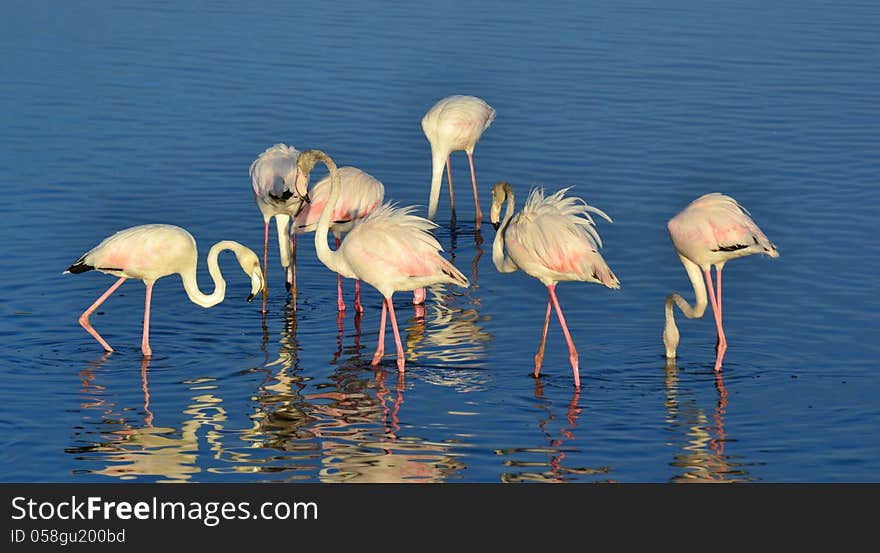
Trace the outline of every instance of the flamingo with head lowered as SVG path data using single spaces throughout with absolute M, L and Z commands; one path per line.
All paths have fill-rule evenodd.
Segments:
M 309 175 L 318 161 L 324 163 L 330 171 L 331 186 L 327 203 L 317 222 L 315 232 L 315 245 L 318 259 L 330 269 L 347 278 L 362 280 L 377 289 L 383 296 L 383 308 L 380 323 L 379 341 L 371 364 L 377 365 L 384 354 L 384 343 L 386 312 L 390 315 L 397 351 L 398 371 L 404 371 L 405 360 L 392 300 L 393 292 L 414 290 L 441 283 L 451 283 L 463 287 L 469 287 L 469 281 L 453 264 L 440 255 L 441 247 L 430 231 L 437 226 L 427 219 L 413 215 L 413 207 L 400 208 L 388 203 L 382 205 L 353 226 L 336 251 L 329 249 L 328 238 L 332 215 L 342 192 L 340 174 L 334 162 L 324 151 L 308 150 L 301 153 L 297 161 L 298 168 L 305 175 Z
M 440 100 L 425 114 L 421 122 L 423 131 L 430 143 L 432 152 L 432 179 L 429 199 L 428 218 L 434 220 L 438 204 L 444 165 L 447 170 L 447 177 L 452 215 L 452 221 L 456 219 L 450 162 L 451 151 L 465 150 L 469 160 L 476 211 L 475 223 L 478 230 L 482 220 L 473 160 L 474 149 L 482 134 L 492 123 L 496 114 L 495 110 L 483 100 L 475 96 L 453 95 Z
M 663 337 L 667 359 L 675 359 L 680 336 L 674 320 L 673 305 L 677 305 L 685 316 L 690 319 L 703 317 L 707 304 L 707 294 L 712 305 L 717 331 L 717 349 L 715 371 L 719 371 L 727 345 L 722 323 L 722 271 L 725 264 L 732 259 L 753 254 L 765 254 L 774 258 L 779 256 L 776 246 L 769 240 L 741 205 L 731 197 L 718 193 L 711 193 L 699 197 L 669 221 L 667 227 L 674 246 L 693 286 L 696 302 L 693 307 L 678 293 L 668 295 L 665 302 L 665 322 Z M 717 292 L 712 282 L 711 268 L 714 264 L 716 270 Z
M 557 281 L 582 281 L 598 283 L 615 290 L 620 287 L 619 281 L 598 251 L 601 243 L 591 212 L 611 221 L 605 213 L 576 197 L 565 196 L 568 187 L 546 197 L 542 189 L 534 189 L 530 194 L 521 212 L 514 214 L 515 199 L 511 184 L 502 181 L 495 184 L 492 191 L 491 221 L 496 230 L 492 256 L 493 262 L 499 272 L 506 273 L 521 269 L 547 286 L 549 294 L 540 346 L 535 358 L 534 376 L 538 378 L 542 364 L 552 304 L 559 319 L 569 350 L 575 386 L 580 387 L 578 354 L 572 339 L 555 292 Z M 507 204 L 504 217 L 501 217 L 501 209 L 506 200 Z
M 260 268 L 259 259 L 252 250 L 234 241 L 222 241 L 213 245 L 207 256 L 208 269 L 216 287 L 211 294 L 205 294 L 199 290 L 196 274 L 198 257 L 195 239 L 187 230 L 176 226 L 161 224 L 150 224 L 125 229 L 114 234 L 83 255 L 68 268 L 64 273 L 82 273 L 94 269 L 120 278 L 80 316 L 79 323 L 90 334 L 110 353 L 113 349 L 90 324 L 89 317 L 100 305 L 128 279 L 140 279 L 146 284 L 146 291 L 142 344 L 143 356 L 152 356 L 152 351 L 149 344 L 149 329 L 152 288 L 157 279 L 176 273 L 180 274 L 185 291 L 193 303 L 208 308 L 222 302 L 225 296 L 226 286 L 218 265 L 219 254 L 225 250 L 231 250 L 235 255 L 242 269 L 251 279 L 251 292 L 247 299 L 249 301 L 265 287 L 264 276 Z
M 286 273 L 286 287 L 292 292 L 294 308 L 296 304 L 296 278 L 295 237 L 291 239 L 289 225 L 291 218 L 296 216 L 309 200 L 307 188 L 308 180 L 297 174 L 296 167 L 296 159 L 300 152 L 293 147 L 280 143 L 268 148 L 255 159 L 249 169 L 255 200 L 264 218 L 264 239 L 263 272 L 267 275 L 269 228 L 269 222 L 274 216 L 276 224 L 279 244 L 280 262 Z M 264 287 L 262 310 L 266 313 L 267 287 Z

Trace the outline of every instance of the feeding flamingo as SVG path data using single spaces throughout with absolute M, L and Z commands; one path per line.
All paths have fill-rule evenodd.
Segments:
M 252 285 L 249 301 L 264 287 L 265 283 L 257 255 L 250 249 L 234 241 L 221 241 L 212 246 L 207 257 L 208 269 L 214 283 L 214 291 L 210 294 L 203 294 L 199 289 L 196 274 L 198 257 L 196 242 L 189 232 L 177 226 L 161 224 L 147 224 L 122 230 L 107 238 L 94 248 L 88 251 L 68 268 L 65 273 L 81 273 L 94 269 L 120 278 L 79 317 L 79 324 L 109 352 L 115 351 L 90 324 L 89 317 L 99 306 L 129 278 L 145 281 L 146 289 L 142 344 L 142 353 L 146 356 L 153 355 L 149 343 L 149 329 L 152 288 L 156 280 L 167 275 L 180 274 L 184 288 L 190 300 L 200 306 L 208 308 L 222 302 L 225 296 L 226 286 L 218 265 L 218 255 L 225 250 L 231 250 L 235 255 L 242 269 L 250 276 Z
M 308 180 L 297 175 L 296 160 L 299 153 L 294 147 L 279 143 L 268 148 L 257 157 L 249 169 L 255 200 L 264 218 L 264 242 L 263 273 L 267 276 L 269 227 L 270 219 L 275 218 L 279 244 L 280 262 L 286 273 L 286 287 L 292 291 L 294 307 L 296 305 L 295 236 L 292 242 L 288 228 L 291 217 L 295 217 L 309 200 L 307 188 Z M 262 311 L 266 313 L 267 287 L 264 287 Z
M 731 197 L 718 193 L 711 193 L 699 197 L 669 221 L 667 227 L 674 246 L 685 268 L 694 289 L 696 303 L 693 307 L 678 293 L 668 295 L 665 302 L 665 323 L 663 338 L 668 360 L 675 358 L 680 336 L 674 320 L 673 303 L 690 319 L 703 317 L 707 304 L 707 286 L 716 324 L 718 340 L 715 370 L 719 372 L 722 359 L 727 348 L 727 343 L 722 324 L 722 312 L 721 275 L 724 265 L 732 259 L 753 254 L 765 254 L 775 258 L 779 256 L 776 246 L 770 242 L 742 206 Z M 712 285 L 711 265 L 716 267 L 717 293 Z M 705 286 L 701 277 L 705 277 Z
M 580 387 L 578 354 L 570 334 L 555 292 L 557 281 L 582 281 L 598 283 L 615 290 L 620 287 L 619 281 L 598 251 L 601 241 L 590 212 L 612 221 L 605 213 L 576 197 L 565 196 L 568 187 L 546 197 L 542 189 L 534 189 L 530 194 L 521 212 L 514 215 L 515 202 L 513 189 L 509 183 L 501 181 L 493 186 L 490 219 L 496 230 L 492 255 L 493 262 L 499 272 L 508 273 L 521 269 L 547 286 L 549 294 L 540 346 L 535 358 L 534 374 L 538 378 L 543 359 L 552 303 L 560 322 L 569 350 L 575 385 Z M 506 201 L 505 217 L 501 220 L 501 206 Z
M 318 258 L 330 269 L 347 278 L 359 279 L 376 288 L 383 295 L 383 308 L 380 322 L 379 341 L 371 364 L 377 365 L 384 354 L 386 311 L 390 315 L 397 351 L 397 364 L 399 371 L 404 371 L 404 354 L 393 306 L 392 298 L 393 292 L 414 290 L 439 283 L 451 283 L 467 288 L 470 282 L 454 265 L 439 254 L 442 248 L 430 231 L 437 226 L 427 219 L 412 215 L 413 207 L 400 208 L 387 203 L 380 206 L 354 226 L 336 251 L 331 251 L 327 243 L 331 216 L 342 191 L 339 173 L 332 159 L 320 150 L 308 150 L 301 153 L 297 161 L 298 169 L 307 176 L 319 160 L 329 168 L 331 183 L 330 195 L 318 221 L 315 232 L 315 245 Z
M 437 209 L 444 165 L 447 170 L 447 177 L 453 221 L 455 220 L 455 207 L 450 164 L 452 151 L 465 150 L 469 160 L 476 211 L 475 222 L 477 229 L 481 226 L 482 218 L 473 161 L 474 148 L 484 131 L 492 124 L 496 113 L 494 109 L 481 99 L 473 96 L 453 95 L 440 100 L 426 113 L 421 122 L 424 133 L 431 144 L 432 156 L 432 178 L 429 201 L 428 218 L 433 220 Z
M 351 230 L 355 224 L 381 205 L 384 198 L 384 187 L 382 182 L 365 172 L 354 167 L 339 167 L 338 172 L 341 187 L 340 196 L 332 211 L 330 229 L 335 237 L 336 249 L 340 247 L 341 236 Z M 315 231 L 320 216 L 328 202 L 332 185 L 329 174 L 313 186 L 309 191 L 310 203 L 304 206 L 294 221 L 294 233 L 299 234 Z M 355 310 L 360 313 L 364 311 L 360 299 L 360 280 L 355 280 Z M 338 311 L 344 311 L 346 307 L 342 297 L 342 276 L 338 275 L 337 287 L 338 291 Z

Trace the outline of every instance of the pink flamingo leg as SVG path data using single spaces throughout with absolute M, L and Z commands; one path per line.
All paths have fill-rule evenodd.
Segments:
M 716 275 L 717 287 L 715 296 L 717 301 L 719 318 L 723 319 L 723 315 L 721 297 L 721 276 L 722 268 L 716 265 Z M 717 352 L 720 343 L 720 339 L 716 336 L 716 350 Z
M 345 311 L 346 307 L 342 295 L 342 275 L 337 273 L 337 285 L 338 297 L 337 301 L 338 311 Z M 336 249 L 338 252 L 340 244 L 340 239 L 338 237 L 335 239 Z
M 262 311 L 265 315 L 267 311 L 267 300 L 268 290 L 267 283 L 268 279 L 267 275 L 268 247 L 269 225 L 268 219 L 265 223 L 264 232 L 264 246 L 263 269 L 264 285 L 262 295 Z
M 355 311 L 358 313 L 363 313 L 364 309 L 362 304 L 360 294 L 361 288 L 359 279 L 355 279 Z
M 386 300 L 388 307 L 388 309 L 393 330 L 397 352 L 397 365 L 400 373 L 404 372 L 405 363 L 404 352 L 400 336 L 398 331 L 398 327 L 391 297 Z
M 149 345 L 149 335 L 150 313 L 151 299 L 153 286 L 153 282 L 146 283 L 145 305 L 143 329 L 142 348 L 142 352 L 144 356 L 148 357 L 152 356 L 152 351 Z
M 419 288 L 413 291 L 413 305 L 420 305 L 424 303 L 426 298 L 426 288 Z
M 447 179 L 450 199 L 451 211 L 451 220 L 454 222 L 456 219 L 456 213 L 454 199 L 453 187 L 451 173 L 451 155 L 449 155 L 447 159 L 446 167 L 447 171 Z
M 718 341 L 716 358 L 715 371 L 720 371 L 721 367 L 721 363 L 727 348 L 726 338 L 724 334 L 719 303 L 716 296 L 712 281 L 710 269 L 706 269 L 704 272 L 709 292 L 709 296 L 711 303 L 718 333 Z
M 476 227 L 479 228 L 481 224 L 482 220 L 482 212 L 480 206 L 474 167 L 473 160 L 473 156 L 471 152 L 467 152 L 468 157 L 470 166 L 475 204 L 476 213 L 475 222 Z
M 545 351 L 545 346 L 551 311 L 551 300 L 548 294 L 547 307 L 540 346 L 538 351 L 535 356 L 535 365 L 534 376 L 538 379 Z
M 381 315 L 380 322 L 379 337 L 376 351 L 373 357 L 371 365 L 375 366 L 378 365 L 384 354 L 384 345 L 386 317 L 387 307 L 386 309 L 387 300 L 383 298 L 382 314 Z
M 571 337 L 555 292 L 555 285 L 550 285 L 548 288 L 554 306 L 565 336 L 569 348 L 570 356 L 570 361 L 572 366 L 575 384 L 575 388 L 580 388 L 580 384 L 578 364 L 578 354 Z
M 107 352 L 114 352 L 113 348 L 108 344 L 90 324 L 89 319 L 90 315 L 128 278 L 120 277 L 113 285 L 90 306 L 87 310 L 83 312 L 79 318 L 79 324 L 104 347 Z

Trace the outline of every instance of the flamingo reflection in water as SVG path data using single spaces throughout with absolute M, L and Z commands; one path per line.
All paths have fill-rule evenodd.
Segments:
M 488 344 L 494 336 L 482 328 L 489 317 L 480 313 L 479 309 L 482 305 L 478 282 L 478 262 L 483 253 L 481 246 L 484 241 L 478 228 L 475 234 L 475 255 L 471 262 L 471 286 L 465 290 L 436 285 L 426 288 L 426 294 L 433 300 L 414 307 L 414 313 L 407 328 L 406 350 L 408 361 L 414 361 L 424 356 L 445 364 L 457 365 L 456 371 L 433 371 L 420 375 L 423 380 L 442 385 L 454 385 L 460 392 L 486 388 L 487 378 L 478 372 L 460 370 L 463 365 L 479 365 L 485 357 Z M 454 263 L 459 255 L 459 232 L 450 228 L 449 260 Z
M 436 482 L 445 480 L 463 467 L 453 450 L 452 444 L 430 442 L 414 437 L 401 435 L 401 409 L 404 402 L 405 385 L 404 374 L 396 372 L 396 385 L 386 384 L 387 373 L 382 369 L 366 370 L 368 363 L 355 355 L 342 362 L 329 382 L 316 384 L 317 393 L 304 393 L 305 383 L 288 380 L 286 390 L 281 374 L 275 376 L 276 387 L 272 394 L 258 394 L 259 409 L 251 418 L 256 425 L 246 433 L 246 439 L 255 448 L 274 450 L 275 454 L 263 455 L 264 466 L 258 467 L 259 458 L 248 462 L 256 470 L 284 474 L 284 480 L 317 479 L 326 482 Z
M 100 427 L 94 431 L 102 438 L 95 444 L 93 438 L 85 437 L 93 443 L 66 451 L 92 461 L 109 462 L 105 467 L 89 472 L 127 480 L 150 476 L 160 482 L 186 482 L 202 471 L 197 462 L 201 446 L 199 435 L 206 427 L 205 438 L 212 451 L 219 455 L 223 450 L 220 438 L 228 417 L 221 399 L 206 391 L 214 386 L 209 378 L 186 382 L 196 394 L 184 412 L 188 416 L 179 429 L 154 425 L 154 415 L 150 409 L 150 396 L 148 373 L 150 358 L 144 357 L 141 364 L 141 381 L 143 396 L 143 423 L 128 419 L 124 408 L 121 412 L 105 398 L 112 396 L 103 385 L 98 384 L 99 370 L 106 360 L 106 356 L 82 371 L 84 400 L 81 405 L 87 411 L 98 409 L 102 412 Z M 118 427 L 108 431 L 105 427 L 109 423 Z
M 477 227 L 474 234 L 474 245 L 475 253 L 474 257 L 471 261 L 471 281 L 472 289 L 478 287 L 479 274 L 478 269 L 478 263 L 484 252 L 482 246 L 484 242 L 481 230 Z M 449 228 L 450 236 L 450 246 L 449 251 L 450 261 L 455 263 L 458 247 L 458 240 L 460 231 L 454 226 Z M 479 298 L 473 300 L 479 305 Z
M 493 335 L 482 328 L 488 317 L 469 305 L 475 303 L 469 289 L 464 295 L 452 294 L 444 286 L 432 286 L 427 289 L 432 301 L 420 310 L 418 305 L 407 329 L 406 351 L 409 359 L 425 358 L 444 366 L 448 365 L 456 367 L 447 371 L 433 370 L 419 375 L 423 380 L 436 384 L 454 386 L 461 391 L 471 391 L 485 388 L 489 377 L 477 370 L 467 370 L 463 367 L 479 367 L 485 358 L 488 345 Z
M 364 432 L 360 425 L 350 425 L 342 419 L 327 421 L 326 426 L 322 426 L 322 467 L 319 477 L 322 482 L 369 483 L 440 482 L 447 480 L 464 467 L 452 449 L 460 444 L 438 443 L 401 435 L 401 408 L 404 402 L 405 378 L 403 373 L 396 373 L 396 383 L 392 392 L 386 384 L 387 373 L 378 369 L 371 385 L 375 387 L 375 393 L 368 396 L 374 410 L 377 406 L 383 433 Z
M 670 481 L 679 483 L 692 482 L 732 482 L 753 480 L 745 469 L 745 463 L 737 461 L 735 457 L 725 453 L 725 445 L 729 439 L 725 431 L 724 420 L 728 405 L 728 394 L 721 372 L 714 373 L 718 397 L 714 411 L 710 419 L 705 410 L 697 406 L 693 398 L 682 401 L 679 381 L 678 368 L 673 359 L 667 359 L 665 370 L 667 422 L 670 429 L 677 434 L 682 433 L 685 441 L 681 451 L 677 452 L 671 466 L 681 469 L 681 473 L 673 477 Z
M 582 476 L 604 476 L 610 471 L 609 467 L 592 468 L 586 467 L 568 467 L 562 464 L 568 453 L 578 453 L 582 450 L 571 445 L 576 439 L 575 432 L 582 409 L 579 405 L 580 397 L 580 390 L 576 389 L 566 407 L 565 420 L 567 424 L 558 429 L 558 435 L 552 429 L 561 423 L 553 409 L 553 402 L 545 398 L 543 384 L 539 379 L 535 381 L 535 397 L 539 402 L 538 406 L 547 412 L 547 417 L 539 421 L 538 425 L 547 443 L 547 447 L 521 448 L 514 448 L 495 450 L 498 455 L 511 456 L 515 454 L 543 454 L 549 456 L 549 461 L 523 461 L 511 459 L 505 460 L 506 466 L 524 470 L 517 472 L 506 472 L 502 474 L 502 481 L 507 483 L 522 482 L 567 482 Z M 539 472 L 541 468 L 546 469 Z

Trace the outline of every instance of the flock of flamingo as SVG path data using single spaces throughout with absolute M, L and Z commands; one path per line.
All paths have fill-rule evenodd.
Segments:
M 250 301 L 261 292 L 265 314 L 267 293 L 267 263 L 270 219 L 276 219 L 281 265 L 285 270 L 287 287 L 296 303 L 296 236 L 313 231 L 317 257 L 337 275 L 338 311 L 346 310 L 342 295 L 342 276 L 355 280 L 354 310 L 361 312 L 360 281 L 375 287 L 383 297 L 378 344 L 371 364 L 378 365 L 384 354 L 386 318 L 390 318 L 396 346 L 398 370 L 404 372 L 404 353 L 391 296 L 397 291 L 413 291 L 413 303 L 425 302 L 425 286 L 446 283 L 468 288 L 469 279 L 441 254 L 442 248 L 432 233 L 445 167 L 453 222 L 456 216 L 450 164 L 451 152 L 464 150 L 469 158 L 477 229 L 483 220 L 472 155 L 476 144 L 495 118 L 495 110 L 479 97 L 456 95 L 439 100 L 422 118 L 422 128 L 431 145 L 432 173 L 427 219 L 414 214 L 416 208 L 384 203 L 384 186 L 378 179 L 354 167 L 337 167 L 331 157 L 317 149 L 301 151 L 280 143 L 265 150 L 250 166 L 254 197 L 264 219 L 263 264 L 252 250 L 232 240 L 215 243 L 206 257 L 215 290 L 207 295 L 198 288 L 196 273 L 198 256 L 195 238 L 181 227 L 162 224 L 141 225 L 117 232 L 84 254 L 64 272 L 77 273 L 95 270 L 119 277 L 79 318 L 79 324 L 109 352 L 114 350 L 89 323 L 89 316 L 128 279 L 142 280 L 146 286 L 142 347 L 143 356 L 151 356 L 149 328 L 152 287 L 158 278 L 179 273 L 190 301 L 207 308 L 224 301 L 226 286 L 218 265 L 219 253 L 230 249 L 251 281 Z M 520 270 L 544 283 L 549 292 L 540 345 L 534 359 L 534 375 L 539 377 L 551 313 L 554 309 L 568 345 L 575 387 L 580 387 L 578 355 L 555 291 L 559 281 L 585 281 L 619 289 L 620 282 L 598 251 L 602 245 L 593 215 L 612 221 L 603 211 L 568 193 L 568 187 L 548 196 L 542 189 L 532 189 L 521 211 L 516 214 L 513 186 L 501 180 L 491 190 L 490 220 L 496 231 L 492 252 L 493 263 L 500 273 Z M 717 331 L 715 371 L 719 371 L 727 345 L 722 323 L 722 269 L 729 260 L 757 253 L 778 257 L 777 250 L 737 201 L 718 192 L 699 197 L 668 221 L 669 235 L 694 288 L 695 303 L 693 307 L 678 293 L 666 296 L 663 340 L 667 359 L 675 359 L 679 336 L 672 309 L 675 304 L 687 318 L 701 318 L 709 301 L 713 310 Z M 326 166 L 330 174 L 309 189 L 310 173 L 319 161 Z M 328 246 L 328 232 L 335 236 L 335 251 Z M 711 275 L 711 266 L 716 268 L 715 285 Z

